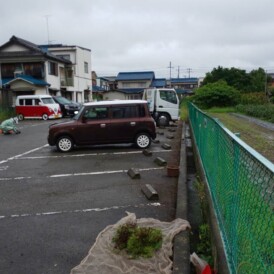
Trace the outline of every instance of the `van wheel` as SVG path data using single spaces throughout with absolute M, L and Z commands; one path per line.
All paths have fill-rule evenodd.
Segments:
M 19 114 L 18 117 L 18 118 L 20 121 L 24 120 L 24 118 L 23 114 Z
M 169 126 L 170 118 L 167 114 L 163 113 L 161 114 L 160 114 L 157 120 L 157 125 L 160 126 Z
M 70 137 L 66 136 L 63 136 L 59 138 L 56 145 L 58 150 L 62 152 L 68 152 L 72 150 L 74 145 L 72 139 Z
M 43 114 L 42 117 L 42 119 L 46 121 L 47 119 L 48 121 L 48 115 L 47 114 Z
M 151 138 L 149 134 L 145 133 L 141 133 L 137 135 L 135 139 L 135 144 L 136 144 L 138 148 L 144 149 L 149 147 L 151 143 Z

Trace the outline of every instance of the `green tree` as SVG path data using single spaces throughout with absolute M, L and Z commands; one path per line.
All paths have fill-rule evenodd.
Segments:
M 207 73 L 203 81 L 203 85 L 206 85 L 210 83 L 214 83 L 220 80 L 224 80 L 229 85 L 242 92 L 263 92 L 265 89 L 266 81 L 269 82 L 270 78 L 266 78 L 266 73 L 264 69 L 260 68 L 256 70 L 252 70 L 249 74 L 244 70 L 232 67 L 233 68 L 224 68 L 220 66 L 215 68 L 210 72 Z
M 240 94 L 238 90 L 233 87 L 228 85 L 226 81 L 220 80 L 214 83 L 210 83 L 201 87 L 196 90 L 195 95 L 191 97 L 191 101 L 198 105 L 198 106 L 203 108 L 220 107 L 232 106 L 237 104 L 239 100 Z
M 250 81 L 250 78 L 248 74 L 246 74 L 245 70 L 243 70 L 235 68 L 224 68 L 220 66 L 218 68 L 214 68 L 211 72 L 207 73 L 206 76 L 203 81 L 203 85 L 216 82 L 220 80 L 224 80 L 230 86 L 232 86 L 241 91 L 246 89 L 245 88 L 249 85 Z
M 259 70 L 252 70 L 250 73 L 250 88 L 249 92 L 264 92 L 266 87 L 266 83 L 268 80 L 266 72 L 261 68 L 257 69 Z

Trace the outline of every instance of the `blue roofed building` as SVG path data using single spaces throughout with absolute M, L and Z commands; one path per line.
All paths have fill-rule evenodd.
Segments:
M 161 88 L 166 86 L 166 79 L 162 78 L 156 80 L 154 71 L 142 71 L 140 72 L 119 72 L 115 80 L 115 84 L 111 86 L 109 90 L 103 92 L 103 99 L 107 100 L 118 99 L 138 99 L 142 98 L 143 91 L 147 88 L 154 87 Z M 106 76 L 104 79 L 108 79 Z
M 140 72 L 121 72 L 117 75 L 116 80 L 117 86 L 117 90 L 125 94 L 126 99 L 140 99 L 145 88 L 148 88 L 152 86 L 152 84 L 155 79 L 155 75 L 153 71 L 144 71 Z
M 190 78 L 171 78 L 170 82 L 170 86 L 176 90 L 177 92 L 177 94 L 187 95 L 189 94 L 193 94 L 194 89 L 198 88 L 199 84 L 199 79 L 197 78 L 192 77 Z

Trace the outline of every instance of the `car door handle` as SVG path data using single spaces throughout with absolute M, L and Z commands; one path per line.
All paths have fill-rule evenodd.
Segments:
M 106 126 L 106 124 L 100 124 L 101 129 L 102 128 L 105 128 Z
M 161 105 L 159 105 L 159 108 L 163 108 L 163 106 Z
M 136 124 L 136 122 L 130 122 L 131 127 L 132 126 L 135 126 Z

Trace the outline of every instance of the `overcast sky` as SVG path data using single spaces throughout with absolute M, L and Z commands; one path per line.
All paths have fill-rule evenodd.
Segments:
M 0 45 L 4 44 L 14 35 L 27 40 L 36 44 L 57 43 L 82 46 L 91 50 L 92 54 L 92 70 L 96 71 L 99 76 L 115 76 L 122 71 L 154 71 L 157 77 L 169 77 L 170 73 L 172 77 L 199 77 L 210 71 L 216 66 L 241 68 L 247 71 L 261 67 L 270 72 L 274 72 L 274 0 L 144 0 L 17 0 L 0 0 Z M 169 69 L 170 63 L 173 68 Z

